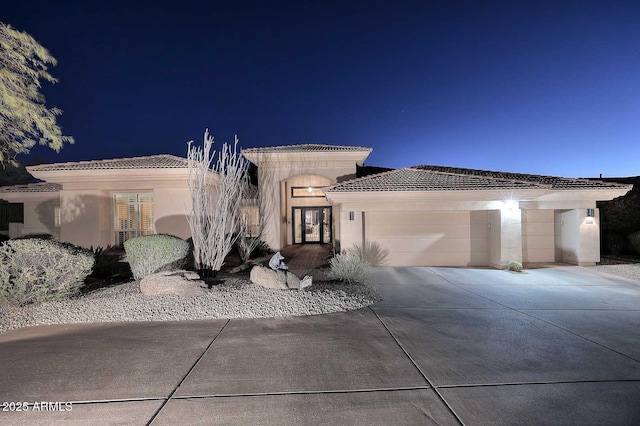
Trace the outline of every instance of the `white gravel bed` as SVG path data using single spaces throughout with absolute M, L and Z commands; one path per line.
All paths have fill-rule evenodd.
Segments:
M 630 263 L 628 264 L 622 264 L 600 265 L 593 266 L 589 267 L 589 268 L 599 272 L 607 273 L 619 276 L 633 280 L 640 281 L 640 264 L 636 263 Z
M 49 302 L 21 307 L 0 307 L 0 333 L 27 326 L 53 324 L 141 321 L 171 321 L 228 318 L 252 318 L 298 316 L 321 314 L 359 309 L 378 302 L 381 298 L 369 285 L 319 282 L 301 291 L 268 289 L 252 283 L 246 279 L 228 278 L 224 284 L 214 286 L 206 296 L 190 297 L 165 295 L 157 296 L 146 296 L 141 293 L 137 281 L 104 289 L 76 298 L 58 302 Z

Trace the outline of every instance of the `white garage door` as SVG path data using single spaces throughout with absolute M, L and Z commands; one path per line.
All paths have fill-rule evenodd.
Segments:
M 365 232 L 367 240 L 376 241 L 389 251 L 388 265 L 393 266 L 467 266 L 471 264 L 471 215 L 469 211 L 440 211 L 436 212 L 365 212 Z

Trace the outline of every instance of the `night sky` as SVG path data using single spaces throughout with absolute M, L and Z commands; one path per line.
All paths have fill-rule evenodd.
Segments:
M 168 153 L 185 157 L 188 140 L 200 142 L 207 126 L 218 142 L 231 141 L 237 133 L 243 147 L 315 143 L 372 146 L 367 165 L 398 167 L 429 164 L 577 177 L 640 175 L 640 1 L 387 1 L 276 1 L 57 1 L 5 0 L 0 7 L 0 20 L 33 35 L 59 62 L 50 72 L 60 80 L 56 85 L 45 84 L 46 105 L 62 108 L 62 132 L 77 139 L 58 154 L 48 148 L 33 150 L 49 162 L 88 160 Z

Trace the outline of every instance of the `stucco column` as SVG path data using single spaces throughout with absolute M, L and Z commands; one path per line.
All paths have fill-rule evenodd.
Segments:
M 588 217 L 588 209 L 583 208 L 562 212 L 560 217 L 561 235 L 561 243 L 562 261 L 568 263 L 576 264 L 582 266 L 591 266 L 600 261 L 600 241 L 599 210 L 594 208 L 593 211 L 594 217 Z
M 504 268 L 510 260 L 515 260 L 522 262 L 522 210 L 514 206 L 514 208 L 506 208 L 490 212 L 489 218 L 490 230 L 490 251 L 491 265 L 498 268 Z
M 360 245 L 363 244 L 364 235 L 363 232 L 364 221 L 363 220 L 364 212 L 360 211 L 350 211 L 347 209 L 340 210 L 340 222 L 339 245 L 338 249 L 341 250 L 352 248 L 356 244 Z

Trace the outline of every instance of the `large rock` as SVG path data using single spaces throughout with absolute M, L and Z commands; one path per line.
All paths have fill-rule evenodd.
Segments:
M 260 265 L 255 265 L 250 272 L 250 280 L 254 283 L 268 288 L 277 289 L 301 289 L 301 283 L 299 278 L 291 272 L 287 272 L 280 270 L 277 271 Z
M 287 280 L 284 271 L 276 271 L 260 265 L 255 265 L 250 272 L 250 280 L 254 283 L 268 288 L 279 289 L 288 289 Z
M 199 277 L 197 273 L 189 271 L 180 270 L 176 271 L 164 271 L 149 275 L 143 278 L 140 282 L 140 289 L 143 294 L 148 295 L 171 295 L 194 296 L 199 296 L 207 294 L 207 286 Z

